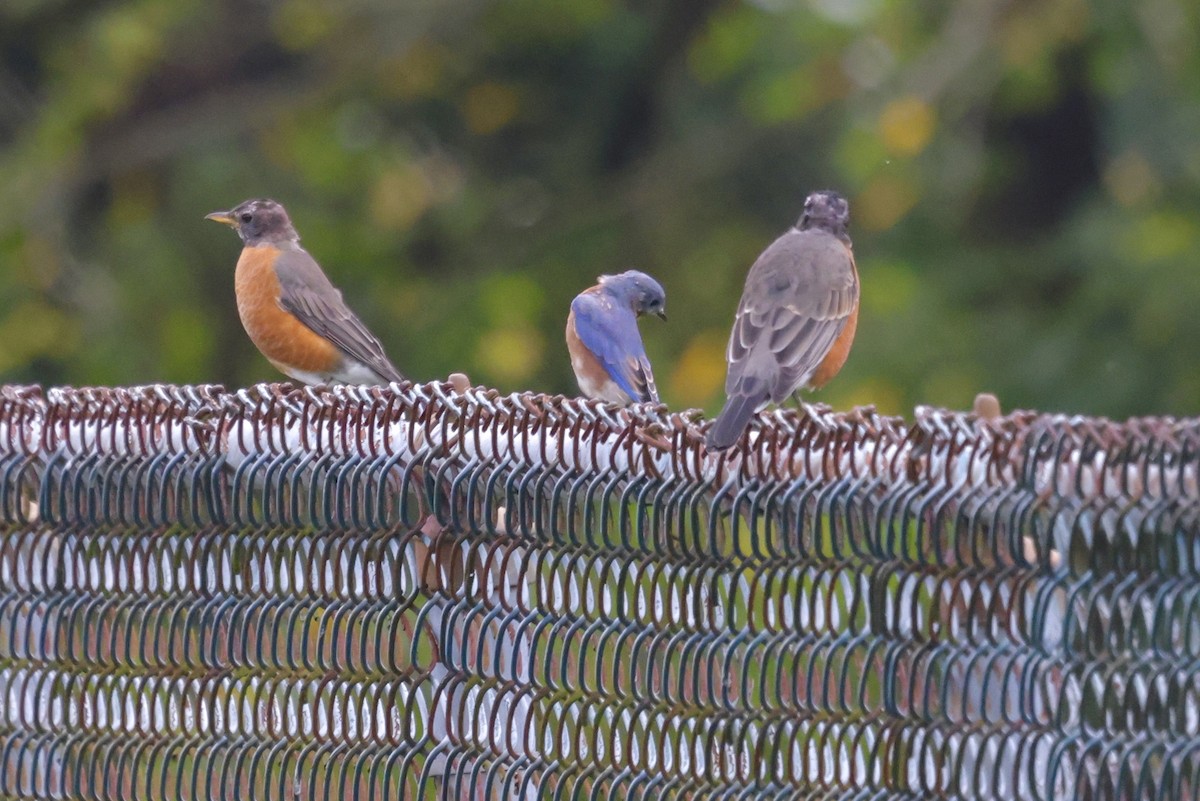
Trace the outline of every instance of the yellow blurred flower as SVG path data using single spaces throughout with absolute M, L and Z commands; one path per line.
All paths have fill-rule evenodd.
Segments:
M 716 396 L 724 382 L 726 369 L 725 353 L 728 336 L 727 332 L 716 330 L 707 330 L 693 338 L 677 361 L 670 375 L 670 396 L 672 405 L 680 407 L 697 407 L 706 403 Z
M 895 155 L 905 157 L 917 155 L 928 145 L 935 128 L 935 112 L 928 102 L 911 95 L 893 101 L 884 108 L 879 120 L 879 135 L 887 150 Z
M 499 383 L 511 386 L 527 380 L 541 364 L 545 345 L 543 335 L 527 324 L 494 329 L 485 333 L 478 343 L 475 358 L 480 374 L 485 380 L 492 379 Z

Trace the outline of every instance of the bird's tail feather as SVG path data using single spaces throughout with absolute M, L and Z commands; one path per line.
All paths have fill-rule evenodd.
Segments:
M 725 450 L 737 442 L 752 415 L 763 400 L 759 393 L 749 394 L 739 392 L 729 396 L 723 408 L 707 433 L 706 443 L 709 450 Z

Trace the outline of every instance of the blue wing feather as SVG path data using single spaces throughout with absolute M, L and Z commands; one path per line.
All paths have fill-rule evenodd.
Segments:
M 571 303 L 575 318 L 576 332 L 583 344 L 595 355 L 610 377 L 635 401 L 659 401 L 651 368 L 638 330 L 636 317 L 631 309 L 620 308 L 593 292 L 584 292 Z

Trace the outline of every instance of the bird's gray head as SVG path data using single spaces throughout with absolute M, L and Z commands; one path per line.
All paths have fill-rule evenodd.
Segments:
M 849 217 L 848 201 L 837 192 L 826 190 L 811 193 L 806 199 L 803 213 L 796 227 L 801 231 L 813 229 L 826 231 L 849 243 L 848 229 Z
M 271 199 L 250 199 L 227 211 L 220 211 L 207 214 L 205 218 L 232 226 L 246 245 L 254 245 L 262 243 L 280 244 L 286 242 L 299 242 L 299 237 L 282 205 Z
M 645 273 L 635 270 L 631 270 L 615 275 L 599 275 L 599 284 L 621 302 L 629 304 L 637 316 L 644 314 L 653 314 L 666 321 L 665 300 L 665 291 L 657 281 Z

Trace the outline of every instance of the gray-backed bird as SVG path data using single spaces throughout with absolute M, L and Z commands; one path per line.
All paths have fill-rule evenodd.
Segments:
M 759 257 L 749 271 L 727 349 L 726 403 L 707 433 L 707 446 L 713 450 L 725 450 L 738 440 L 754 412 L 770 402 L 779 403 L 800 389 L 818 389 L 835 376 L 845 363 L 855 334 L 859 305 L 859 281 L 848 230 L 849 213 L 847 201 L 834 191 L 820 191 L 808 195 L 799 223 L 774 241 Z

